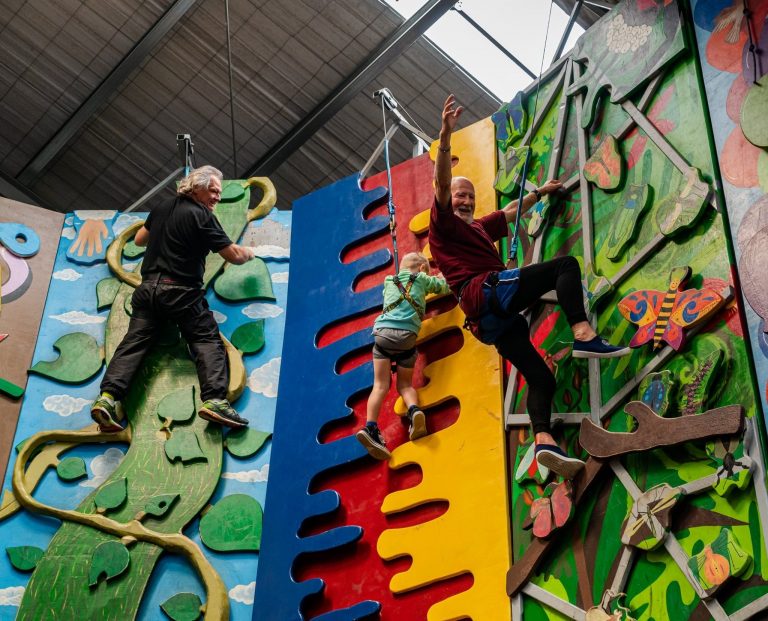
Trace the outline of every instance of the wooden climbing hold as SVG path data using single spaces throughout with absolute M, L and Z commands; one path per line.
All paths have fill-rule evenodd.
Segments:
M 597 425 L 587 418 L 582 420 L 579 438 L 580 445 L 593 457 L 609 458 L 633 452 L 643 451 L 665 446 L 670 446 L 693 440 L 697 440 L 737 433 L 742 429 L 744 415 L 742 405 L 731 405 L 709 410 L 697 416 L 681 418 L 663 418 L 657 415 L 646 405 L 639 401 L 632 401 L 625 406 L 624 411 L 637 420 L 638 426 L 634 432 L 610 432 Z

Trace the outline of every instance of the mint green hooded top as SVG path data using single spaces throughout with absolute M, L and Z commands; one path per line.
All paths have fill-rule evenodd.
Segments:
M 418 333 L 422 322 L 418 314 L 407 300 L 403 301 L 391 310 L 378 316 L 374 323 L 374 328 L 394 328 Z M 428 293 L 442 294 L 449 292 L 449 287 L 444 279 L 419 272 L 411 287 L 410 294 L 415 303 L 423 309 L 426 305 L 425 298 Z M 383 309 L 400 298 L 402 294 L 394 281 L 393 276 L 387 276 L 384 281 L 383 296 L 384 300 Z M 411 274 L 409 269 L 399 271 L 398 276 L 401 283 L 405 287 Z

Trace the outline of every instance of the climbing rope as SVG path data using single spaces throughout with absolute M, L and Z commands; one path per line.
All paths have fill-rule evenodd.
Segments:
M 389 152 L 389 137 L 387 131 L 385 96 L 382 94 L 380 97 L 382 110 L 384 137 L 384 154 L 387 177 L 388 197 L 389 228 L 392 241 L 394 261 L 394 273 L 398 274 L 399 265 L 396 230 L 395 209 L 393 198 L 393 189 L 391 171 L 391 166 Z
M 517 261 L 517 253 L 519 242 L 519 227 L 523 201 L 525 194 L 525 186 L 532 150 L 530 147 L 533 137 L 533 131 L 528 141 L 528 145 L 520 145 L 523 146 L 528 146 L 525 161 L 521 172 L 519 197 L 512 240 L 509 245 L 508 254 L 508 264 Z M 543 73 L 543 67 L 551 21 L 551 17 L 554 0 L 550 0 L 550 4 L 544 40 L 536 89 L 535 93 L 533 117 L 530 126 L 531 128 L 535 127 L 538 110 L 538 101 L 541 82 L 541 77 Z
M 229 89 L 229 97 L 231 128 L 232 151 L 234 174 L 236 178 L 238 174 L 237 155 L 236 145 L 235 122 L 234 100 L 233 93 L 233 81 L 232 58 L 231 47 L 230 24 L 229 7 L 228 0 L 225 0 L 225 11 L 226 33 L 228 61 Z
M 746 29 L 749 40 L 748 50 L 751 57 L 753 68 L 753 84 L 757 84 L 757 52 L 751 17 L 752 17 L 752 13 L 749 8 L 747 0 L 743 0 L 743 14 L 746 24 Z

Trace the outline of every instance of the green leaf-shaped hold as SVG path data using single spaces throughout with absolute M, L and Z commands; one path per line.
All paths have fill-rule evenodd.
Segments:
M 146 248 L 141 246 L 137 246 L 134 240 L 128 241 L 123 248 L 123 254 L 126 258 L 133 259 L 143 254 L 146 250 Z
M 121 541 L 108 541 L 100 544 L 94 551 L 91 560 L 91 565 L 89 575 L 89 586 L 93 587 L 98 584 L 103 575 L 105 580 L 109 580 L 123 573 L 128 566 L 130 561 L 130 555 L 129 551 Z
M 260 299 L 275 300 L 270 273 L 265 263 L 261 258 L 255 258 L 241 265 L 230 265 L 217 279 L 214 284 L 214 289 L 219 296 L 228 301 L 238 301 Z
M 153 497 L 144 507 L 144 512 L 157 518 L 163 517 L 168 511 L 174 503 L 180 496 L 179 494 L 164 494 Z
M 33 365 L 29 372 L 38 374 L 65 383 L 81 383 L 94 376 L 101 369 L 103 358 L 103 353 L 95 338 L 86 333 L 79 332 L 63 335 L 53 345 L 54 349 L 61 353 L 55 361 L 40 361 Z
M 237 457 L 245 458 L 256 454 L 264 444 L 266 440 L 270 438 L 272 434 L 268 432 L 261 431 L 248 427 L 235 430 L 228 433 L 225 440 L 225 445 L 230 454 Z
M 106 485 L 99 490 L 94 498 L 97 509 L 101 512 L 119 507 L 127 499 L 127 480 L 123 477 Z
M 234 202 L 240 200 L 243 196 L 245 192 L 245 189 L 240 181 L 233 180 L 227 182 L 226 181 L 222 190 L 220 202 L 225 203 Z
M 186 429 L 173 430 L 171 437 L 165 443 L 165 451 L 169 461 L 173 461 L 178 458 L 184 463 L 200 459 L 206 460 L 207 459 L 200 447 L 198 439 L 193 430 Z
M 264 319 L 259 319 L 254 321 L 245 323 L 237 328 L 232 334 L 231 341 L 234 346 L 244 354 L 250 354 L 255 353 L 262 349 L 265 343 L 264 330 Z
M 34 570 L 38 562 L 45 552 L 41 549 L 33 546 L 21 546 L 5 548 L 11 563 L 17 570 L 26 572 Z
M 58 463 L 57 468 L 57 474 L 62 480 L 69 481 L 73 481 L 87 476 L 87 473 L 85 463 L 83 459 L 79 457 L 68 457 Z
M 202 603 L 198 595 L 191 593 L 179 593 L 165 601 L 161 606 L 162 611 L 174 621 L 195 621 L 200 617 Z
M 210 509 L 200 520 L 200 536 L 204 544 L 210 549 L 221 552 L 230 551 L 259 551 L 261 537 L 263 510 L 258 501 L 250 496 L 243 494 L 234 494 L 225 497 Z
M 113 302 L 121 284 L 117 278 L 109 277 L 101 280 L 96 284 L 97 306 L 97 310 L 100 311 L 111 306 Z
M 172 420 L 178 422 L 184 422 L 190 420 L 195 413 L 194 392 L 194 386 L 186 386 L 167 395 L 159 402 L 157 410 L 158 417 L 164 420 Z

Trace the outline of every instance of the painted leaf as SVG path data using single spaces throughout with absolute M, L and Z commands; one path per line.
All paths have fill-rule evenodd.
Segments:
M 623 175 L 623 161 L 618 148 L 618 141 L 609 133 L 584 165 L 584 175 L 587 180 L 604 190 L 609 191 L 618 189 Z
M 97 306 L 97 310 L 102 310 L 111 306 L 113 302 L 121 284 L 117 278 L 109 277 L 101 280 L 96 284 Z
M 240 181 L 230 181 L 224 183 L 221 195 L 221 202 L 224 203 L 234 202 L 240 200 L 243 196 L 245 192 L 245 189 Z
M 131 240 L 126 243 L 123 249 L 123 254 L 126 258 L 133 259 L 137 258 L 145 252 L 146 248 L 136 245 L 135 240 Z
M 59 462 L 57 466 L 57 474 L 62 480 L 69 481 L 73 481 L 87 476 L 87 473 L 85 463 L 83 459 L 79 457 L 69 457 Z
M 259 299 L 275 300 L 270 273 L 264 261 L 259 258 L 255 258 L 241 265 L 231 265 L 215 280 L 214 289 L 219 296 L 228 301 L 239 301 Z
M 88 334 L 80 332 L 63 335 L 52 345 L 60 354 L 55 361 L 40 361 L 34 364 L 29 371 L 64 383 L 81 383 L 93 377 L 101 368 L 103 360 L 103 353 L 95 338 Z
M 160 419 L 167 420 L 172 420 L 178 422 L 185 422 L 191 419 L 195 415 L 194 386 L 186 386 L 167 395 L 159 402 L 157 409 L 157 414 Z
M 171 437 L 166 441 L 164 446 L 167 457 L 171 461 L 179 459 L 184 463 L 200 459 L 206 460 L 207 459 L 200 447 L 198 439 L 194 431 L 187 429 L 173 430 Z
M 264 328 L 264 319 L 258 319 L 258 320 L 246 323 L 238 327 L 232 334 L 231 341 L 234 346 L 244 354 L 250 354 L 255 353 L 262 349 L 265 343 Z
M 94 498 L 95 505 L 101 512 L 117 508 L 127 499 L 127 479 L 123 477 L 106 485 L 99 490 Z
M 504 194 L 510 194 L 514 191 L 518 184 L 525 161 L 529 154 L 530 147 L 524 146 L 518 147 L 510 147 L 503 153 L 499 153 L 499 167 L 494 184 L 495 189 Z
M 679 232 L 693 227 L 704 212 L 709 194 L 709 184 L 702 179 L 700 170 L 692 166 L 685 174 L 677 191 L 672 192 L 659 201 L 656 212 L 656 220 L 660 231 L 664 236 L 671 237 Z
M 178 593 L 167 600 L 160 606 L 164 613 L 174 621 L 194 621 L 200 617 L 202 603 L 198 595 L 194 593 Z
M 534 480 L 541 485 L 549 476 L 550 470 L 545 466 L 539 465 L 535 458 L 535 443 L 531 441 L 521 459 L 515 474 L 515 480 L 519 483 L 529 479 Z M 521 445 L 518 450 L 521 451 L 525 448 Z
M 130 562 L 130 553 L 123 543 L 119 541 L 108 541 L 102 543 L 95 549 L 91 558 L 91 564 L 89 574 L 89 586 L 94 587 L 102 578 L 109 580 L 122 574 L 128 566 Z
M 38 562 L 45 552 L 41 549 L 33 546 L 19 546 L 6 548 L 7 554 L 11 563 L 15 569 L 26 572 L 34 570 Z
M 230 431 L 225 438 L 225 445 L 230 454 L 237 457 L 245 458 L 256 454 L 264 444 L 272 435 L 271 433 L 262 431 L 248 427 Z
M 200 520 L 200 535 L 203 542 L 210 549 L 221 552 L 230 551 L 258 551 L 260 546 L 263 513 L 262 508 L 258 501 L 250 496 L 243 494 L 234 494 L 225 497 L 210 509 Z
M 164 494 L 153 497 L 145 506 L 144 511 L 148 514 L 154 517 L 159 518 L 165 515 L 180 496 L 179 494 Z
M 768 75 L 763 75 L 756 83 L 751 85 L 742 104 L 740 123 L 742 131 L 747 140 L 755 146 L 762 148 L 768 148 L 768 118 L 765 113 L 768 108 Z
M 650 204 L 650 188 L 648 184 L 638 185 L 630 184 L 625 192 L 615 199 L 614 206 L 614 216 L 610 229 L 610 235 L 606 244 L 607 250 L 606 256 L 612 261 L 619 261 L 624 252 L 635 238 L 640 229 L 639 224 L 644 213 Z
M 24 394 L 24 388 L 13 383 L 3 378 L 0 378 L 0 392 L 14 399 L 18 399 L 20 397 Z

